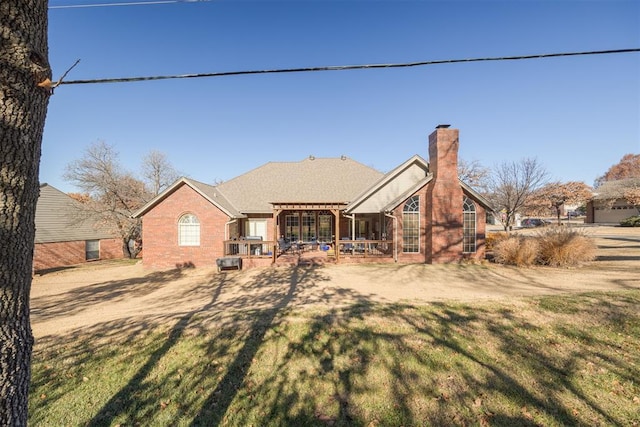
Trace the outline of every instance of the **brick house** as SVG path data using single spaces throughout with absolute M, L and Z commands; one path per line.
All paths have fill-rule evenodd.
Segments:
M 36 228 L 33 267 L 34 272 L 77 264 L 93 260 L 123 258 L 123 253 L 121 243 L 121 239 L 96 228 L 94 223 L 79 217 L 79 212 L 76 201 L 66 194 L 48 184 L 44 183 L 40 187 L 40 193 L 36 207 L 35 224 Z
M 233 255 L 243 258 L 243 266 L 256 266 L 277 263 L 291 253 L 298 254 L 309 251 L 337 262 L 363 262 L 438 263 L 483 258 L 486 216 L 489 204 L 485 199 L 458 178 L 458 130 L 441 124 L 429 137 L 429 163 L 417 154 L 386 174 L 347 158 L 308 158 L 299 162 L 271 162 L 221 184 L 214 186 L 183 177 L 133 215 L 143 219 L 144 265 L 153 268 L 169 268 L 182 265 L 215 266 L 217 258 Z

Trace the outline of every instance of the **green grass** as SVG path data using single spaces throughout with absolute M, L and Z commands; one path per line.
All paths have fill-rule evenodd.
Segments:
M 187 316 L 174 324 L 161 326 L 139 325 L 135 328 L 105 325 L 101 333 L 50 338 L 35 345 L 30 402 L 30 425 L 34 425 L 275 426 L 293 426 L 532 425 L 640 425 L 640 290 L 620 292 L 537 298 L 502 303 L 407 305 L 357 304 L 347 308 L 307 311 L 248 310 L 232 318 Z

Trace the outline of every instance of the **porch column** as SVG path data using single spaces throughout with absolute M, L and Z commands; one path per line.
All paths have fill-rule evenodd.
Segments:
M 336 263 L 340 262 L 339 261 L 339 249 L 338 245 L 340 240 L 340 210 L 335 209 L 337 210 L 331 210 L 331 211 L 335 218 L 335 226 L 336 228 L 335 233 L 334 252 L 336 259 Z
M 273 234 L 275 243 L 272 252 L 272 263 L 275 263 L 277 258 L 278 243 L 279 239 L 278 230 L 278 220 L 279 216 L 282 211 L 281 209 L 274 209 L 273 212 L 273 225 L 274 223 Z

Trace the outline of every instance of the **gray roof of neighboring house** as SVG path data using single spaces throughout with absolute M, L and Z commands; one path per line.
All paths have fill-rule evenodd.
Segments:
M 35 224 L 36 228 L 35 237 L 35 243 L 45 243 L 102 239 L 116 237 L 110 233 L 98 229 L 95 225 L 95 221 L 88 220 L 81 213 L 78 202 L 63 192 L 45 183 L 40 186 L 40 193 L 36 207 Z
M 273 208 L 271 203 L 285 202 L 298 203 L 348 203 L 383 176 L 381 172 L 346 157 L 336 158 L 316 158 L 310 157 L 298 162 L 270 162 L 249 172 L 218 185 L 217 189 L 242 213 L 254 213 L 271 212 Z
M 594 191 L 593 200 L 606 200 L 624 198 L 624 192 L 628 189 L 636 187 L 640 187 L 640 178 L 630 178 L 626 179 L 610 181 L 606 181 L 596 189 Z

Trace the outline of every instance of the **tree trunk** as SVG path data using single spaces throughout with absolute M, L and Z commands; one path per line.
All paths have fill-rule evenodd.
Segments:
M 48 62 L 47 33 L 47 0 L 0 0 L 0 233 L 0 426 L 22 426 L 27 424 L 28 394 L 31 372 L 30 367 L 33 339 L 30 326 L 29 305 L 35 232 L 35 211 L 39 190 L 38 176 L 42 137 L 50 89 L 47 83 L 51 77 Z
M 130 259 L 134 259 L 135 257 L 130 248 L 129 244 L 130 238 L 126 237 L 122 239 L 122 246 L 123 254 L 126 258 Z

